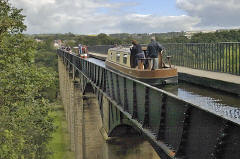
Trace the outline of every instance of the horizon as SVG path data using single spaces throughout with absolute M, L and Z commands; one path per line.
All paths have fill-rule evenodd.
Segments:
M 205 33 L 203 32 L 207 31 L 207 33 L 211 32 L 224 31 L 239 30 L 240 30 L 240 26 L 239 28 L 223 29 L 211 30 L 200 30 L 184 31 L 178 31 L 166 32 L 162 32 L 146 33 L 128 33 L 124 32 L 120 33 L 111 33 L 109 34 L 105 33 L 89 34 L 75 34 L 70 32 L 60 33 L 32 33 L 34 34 L 28 33 L 23 33 L 26 35 L 47 35 L 62 34 L 71 34 L 79 36 L 96 36 L 100 34 L 112 35 L 115 34 L 131 34 L 129 35 L 136 34 L 146 34 L 150 35 L 155 34 L 161 34 L 176 33 L 182 33 L 180 32 L 189 33 L 194 32 Z

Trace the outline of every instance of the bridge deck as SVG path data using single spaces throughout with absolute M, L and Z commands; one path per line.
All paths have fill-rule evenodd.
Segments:
M 178 69 L 179 75 L 179 79 L 187 81 L 193 83 L 220 90 L 240 95 L 240 77 L 235 75 L 233 75 L 226 73 L 215 72 L 202 70 L 195 69 L 184 67 L 178 66 L 174 66 Z M 89 55 L 92 57 L 97 58 L 103 60 L 105 60 L 107 56 L 106 54 L 101 54 L 97 53 L 89 52 Z
M 239 84 L 240 84 L 240 77 L 235 75 L 232 75 L 227 73 L 223 73 L 208 71 L 201 70 L 189 68 L 185 67 L 177 66 L 176 67 L 180 73 L 185 73 L 190 74 L 195 76 L 199 76 L 212 79 L 219 80 L 232 83 Z

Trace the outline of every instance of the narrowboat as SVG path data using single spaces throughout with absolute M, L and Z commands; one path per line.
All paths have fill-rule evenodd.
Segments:
M 177 84 L 178 82 L 178 76 L 177 69 L 171 66 L 170 60 L 170 56 L 167 56 L 168 61 L 168 65 L 163 62 L 162 59 L 162 55 L 163 54 L 159 53 L 159 62 L 158 69 L 152 70 L 151 67 L 152 59 L 150 58 L 142 58 L 138 60 L 138 65 L 136 68 L 132 68 L 131 59 L 132 58 L 131 55 L 130 48 L 116 47 L 114 48 L 110 48 L 108 51 L 108 55 L 106 59 L 105 63 L 107 67 L 112 69 L 123 74 L 149 84 L 152 85 L 172 84 Z M 146 51 L 146 47 L 142 49 Z

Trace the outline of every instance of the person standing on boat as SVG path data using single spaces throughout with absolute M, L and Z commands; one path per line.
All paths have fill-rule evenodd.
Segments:
M 82 53 L 82 45 L 80 43 L 78 46 L 78 51 L 79 57 Z
M 130 64 L 131 62 L 131 67 L 134 68 L 138 65 L 138 59 L 141 58 L 145 58 L 144 54 L 142 50 L 142 48 L 140 44 L 138 44 L 136 40 L 133 40 L 132 42 L 133 46 L 134 47 L 130 48 L 131 53 Z
M 158 43 L 155 39 L 155 37 L 151 37 L 151 41 L 149 45 L 148 43 L 147 50 L 147 56 L 153 59 L 152 66 L 152 68 L 153 70 L 158 69 L 158 53 L 162 51 L 163 51 L 164 48 L 163 48 L 161 44 Z

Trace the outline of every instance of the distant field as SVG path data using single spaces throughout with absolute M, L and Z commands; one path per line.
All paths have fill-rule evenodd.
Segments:
M 97 36 L 97 34 L 93 34 L 91 35 L 86 35 L 89 36 Z

